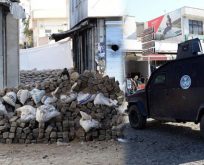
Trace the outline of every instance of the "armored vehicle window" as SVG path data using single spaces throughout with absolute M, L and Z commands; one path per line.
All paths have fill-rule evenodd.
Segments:
M 166 75 L 164 74 L 160 74 L 159 76 L 158 74 L 154 81 L 154 85 L 161 84 L 165 84 L 166 82 Z

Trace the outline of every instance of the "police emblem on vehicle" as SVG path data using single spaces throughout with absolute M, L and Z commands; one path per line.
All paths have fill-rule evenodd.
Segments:
M 182 89 L 189 89 L 189 88 L 191 85 L 191 80 L 190 76 L 186 75 L 185 75 L 183 76 L 182 76 L 180 81 L 180 85 Z

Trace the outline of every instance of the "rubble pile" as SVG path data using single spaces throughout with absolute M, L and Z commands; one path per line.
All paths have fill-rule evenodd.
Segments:
M 74 71 L 70 75 L 70 80 L 66 77 L 54 77 L 46 78 L 42 81 L 34 81 L 29 85 L 21 85 L 17 88 L 13 88 L 11 89 L 7 88 L 0 91 L 0 95 L 2 99 L 0 106 L 0 143 L 44 143 L 67 142 L 77 139 L 84 141 L 99 140 L 108 140 L 123 136 L 122 132 L 123 132 L 124 121 L 123 114 L 119 113 L 118 109 L 122 104 L 125 96 L 119 87 L 119 83 L 114 78 L 110 78 L 107 76 L 103 77 L 102 75 L 90 71 L 86 71 L 80 75 Z
M 22 85 L 33 85 L 33 87 L 35 83 L 41 83 L 45 81 L 49 81 L 47 80 L 54 78 L 58 78 L 61 73 L 61 70 L 59 69 L 55 69 L 57 70 L 46 70 L 40 71 L 34 70 L 26 71 L 24 70 L 20 71 L 20 81 Z

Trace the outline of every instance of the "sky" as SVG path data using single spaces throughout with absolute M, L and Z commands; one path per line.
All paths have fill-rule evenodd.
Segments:
M 184 6 L 186 6 L 204 9 L 204 0 L 126 0 L 126 11 L 128 15 L 135 16 L 137 22 L 144 22 L 155 18 L 164 14 L 175 10 Z

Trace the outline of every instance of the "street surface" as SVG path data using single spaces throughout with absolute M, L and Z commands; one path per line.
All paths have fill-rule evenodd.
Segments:
M 190 123 L 182 124 L 174 124 L 170 123 L 162 124 L 156 121 L 149 121 L 146 130 L 133 130 L 128 124 L 125 133 L 125 139 L 120 139 L 119 141 L 97 142 L 72 142 L 66 145 L 65 144 L 55 145 L 38 144 L 24 145 L 0 145 L 0 164 L 5 165 L 45 165 L 49 164 L 58 165 L 66 165 L 70 164 L 81 165 L 87 164 L 94 165 L 133 165 L 137 164 L 142 165 L 153 164 L 157 165 L 181 164 L 204 164 L 204 141 L 200 134 L 198 125 Z

